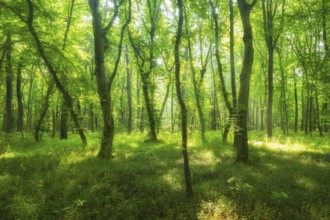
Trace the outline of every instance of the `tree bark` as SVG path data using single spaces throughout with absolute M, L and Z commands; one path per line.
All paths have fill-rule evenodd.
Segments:
M 22 65 L 20 62 L 18 65 L 16 80 L 16 89 L 17 107 L 17 131 L 21 132 L 23 134 L 24 117 L 23 106 L 23 97 L 21 85 L 22 83 L 22 72 L 21 74 L 22 69 Z
M 54 83 L 53 83 L 48 87 L 45 98 L 40 115 L 35 127 L 34 137 L 36 142 L 38 142 L 41 140 L 41 136 L 40 131 L 42 132 L 44 130 L 43 126 L 43 122 L 49 108 L 49 100 L 52 93 L 54 89 Z
M 126 65 L 127 84 L 127 92 L 128 116 L 127 129 L 128 133 L 130 133 L 132 132 L 132 128 L 133 122 L 132 124 L 133 119 L 133 115 L 132 100 L 132 96 L 131 79 L 131 70 L 129 66 L 130 62 L 128 54 L 128 49 L 127 44 L 125 49 L 126 51 L 125 57 Z
M 295 109 L 295 117 L 294 128 L 294 132 L 297 132 L 298 130 L 298 116 L 299 118 L 298 113 L 298 101 L 297 88 L 297 84 L 295 80 L 294 83 L 294 93 Z
M 66 105 L 66 103 L 63 99 L 61 106 L 60 123 L 60 138 L 61 140 L 65 140 L 68 139 L 68 122 L 67 124 L 68 118 L 68 109 Z
M 208 0 L 212 10 L 212 15 L 214 23 L 214 28 L 215 48 L 215 53 L 217 64 L 217 69 L 219 76 L 221 85 L 221 89 L 225 104 L 229 114 L 229 119 L 226 123 L 224 131 L 222 137 L 222 141 L 226 143 L 231 124 L 230 125 L 230 120 L 234 115 L 233 108 L 231 105 L 226 87 L 226 86 L 223 74 L 222 64 L 220 58 L 220 49 L 219 34 L 219 30 L 218 17 L 215 6 L 214 5 L 212 0 Z M 232 87 L 233 85 L 233 78 L 232 80 Z M 236 92 L 236 87 L 235 89 L 235 94 Z
M 112 112 L 111 91 L 111 87 L 114 79 L 116 75 L 121 55 L 122 49 L 122 43 L 124 35 L 126 28 L 130 21 L 131 0 L 129 0 L 129 16 L 124 25 L 122 26 L 120 34 L 120 41 L 118 45 L 118 50 L 117 57 L 114 68 L 109 80 L 105 72 L 105 66 L 104 62 L 106 46 L 107 46 L 105 42 L 107 33 L 111 28 L 115 19 L 117 16 L 120 5 L 117 5 L 117 1 L 114 1 L 115 5 L 115 11 L 111 20 L 109 24 L 104 28 L 102 26 L 102 21 L 99 10 L 99 0 L 88 0 L 89 5 L 92 13 L 93 21 L 94 44 L 95 56 L 95 73 L 97 81 L 97 87 L 99 96 L 103 119 L 103 129 L 101 141 L 101 145 L 100 149 L 98 153 L 98 157 L 101 158 L 108 159 L 112 157 L 112 152 L 115 126 Z
M 235 134 L 235 142 L 237 150 L 237 162 L 247 162 L 249 154 L 248 143 L 247 119 L 248 115 L 248 103 L 249 99 L 250 79 L 251 75 L 254 56 L 253 40 L 253 36 L 251 24 L 250 19 L 250 13 L 252 9 L 256 2 L 256 0 L 249 4 L 244 0 L 238 0 L 238 5 L 241 17 L 243 29 L 244 37 L 243 35 L 244 48 L 244 52 L 243 63 L 241 72 L 240 77 L 240 85 L 238 99 L 238 114 L 237 123 L 238 129 Z
M 62 94 L 66 102 L 70 112 L 72 118 L 75 125 L 77 129 L 82 142 L 86 147 L 87 143 L 87 140 L 82 127 L 80 125 L 78 117 L 73 107 L 73 100 L 71 96 L 60 81 L 59 79 L 56 71 L 49 59 L 40 40 L 38 35 L 33 26 L 34 11 L 34 7 L 32 1 L 30 0 L 26 0 L 29 8 L 28 18 L 27 23 L 29 31 L 34 39 L 37 47 L 37 50 L 39 54 L 45 63 L 50 73 L 54 80 L 54 82 L 56 86 Z
M 192 187 L 190 169 L 189 164 L 189 160 L 187 146 L 187 111 L 185 103 L 181 92 L 180 67 L 180 44 L 182 36 L 183 16 L 183 1 L 181 0 L 177 0 L 179 13 L 178 23 L 178 27 L 176 36 L 174 52 L 175 60 L 175 70 L 176 86 L 176 90 L 177 96 L 181 111 L 181 122 L 182 144 L 182 152 L 184 164 L 184 169 L 185 185 L 186 193 L 187 197 L 191 197 L 193 195 L 193 191 Z
M 5 132 L 8 133 L 12 132 L 13 128 L 13 80 L 12 59 L 12 41 L 11 36 L 8 32 L 7 36 L 6 45 L 6 64 L 5 68 L 6 72 L 6 100 L 5 117 L 4 122 L 5 120 Z

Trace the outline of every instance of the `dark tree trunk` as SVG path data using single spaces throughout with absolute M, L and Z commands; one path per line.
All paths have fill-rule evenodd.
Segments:
M 62 94 L 66 102 L 70 112 L 72 118 L 75 125 L 77 129 L 82 142 L 86 147 L 87 143 L 87 140 L 83 130 L 81 126 L 80 125 L 78 117 L 76 113 L 73 109 L 73 100 L 71 96 L 60 81 L 58 77 L 57 73 L 55 69 L 50 61 L 48 56 L 47 56 L 42 44 L 37 33 L 36 32 L 33 26 L 34 11 L 34 7 L 32 1 L 30 0 L 26 0 L 29 8 L 28 18 L 27 23 L 29 31 L 36 42 L 37 50 L 39 54 L 44 61 L 51 75 L 52 76 L 56 86 Z
M 61 106 L 60 123 L 60 139 L 63 140 L 68 139 L 68 122 L 67 124 L 68 118 L 68 109 L 66 105 L 66 103 L 63 99 Z
M 27 105 L 27 109 L 26 124 L 26 129 L 30 131 L 31 129 L 32 131 L 32 106 L 33 94 L 34 76 L 36 68 L 34 67 L 33 67 L 31 72 L 29 76 L 29 89 Z
M 238 98 L 238 114 L 237 123 L 238 129 L 235 133 L 235 140 L 237 151 L 237 162 L 247 162 L 249 154 L 248 145 L 247 116 L 248 118 L 248 105 L 250 84 L 250 80 L 252 69 L 254 52 L 253 45 L 253 36 L 251 24 L 250 19 L 250 13 L 253 7 L 256 2 L 256 0 L 249 4 L 244 0 L 238 0 L 238 4 L 241 17 L 244 35 L 243 37 L 244 47 L 244 55 L 242 68 L 240 76 L 240 86 Z
M 12 59 L 12 55 L 11 57 L 12 49 L 12 44 L 11 35 L 7 33 L 6 48 L 6 64 L 5 68 L 6 72 L 6 96 L 5 101 L 6 99 L 5 117 L 4 122 L 5 120 L 5 132 L 8 133 L 12 132 L 13 128 L 13 80 Z
M 53 109 L 52 114 L 52 138 L 55 138 L 56 134 L 57 125 L 56 127 L 57 121 L 57 106 L 56 109 Z
M 175 126 L 174 119 L 174 114 L 175 116 L 174 109 L 174 85 L 175 87 L 174 82 L 171 88 L 171 133 L 174 133 L 174 124 Z
M 128 54 L 128 48 L 126 45 L 126 52 L 125 56 L 126 66 L 127 84 L 127 92 L 128 116 L 127 129 L 128 133 L 131 133 L 132 131 L 133 122 L 132 124 L 133 119 L 133 115 L 132 100 L 132 96 L 131 79 L 131 70 L 130 65 L 129 67 L 130 62 Z
M 319 135 L 322 137 L 323 136 L 323 132 L 321 124 L 320 115 L 319 106 L 318 95 L 316 91 L 315 94 L 315 98 L 316 112 L 316 116 L 317 126 L 319 131 Z
M 298 116 L 299 118 L 298 113 L 298 101 L 297 88 L 297 84 L 295 80 L 294 85 L 294 93 L 295 109 L 295 117 L 294 128 L 294 132 L 297 132 L 298 130 Z
M 304 99 L 305 101 L 304 92 L 304 88 L 302 88 L 301 95 L 301 104 L 302 102 L 301 109 L 302 110 L 301 113 L 302 111 L 301 118 L 301 125 L 300 129 L 303 133 L 305 126 L 305 121 L 306 121 L 305 119 L 306 113 L 305 103 Z
M 261 96 L 260 97 L 260 130 L 263 131 L 264 129 L 264 111 L 263 100 Z
M 182 0 L 178 0 L 178 7 L 179 13 L 178 26 L 175 44 L 174 54 L 175 58 L 175 69 L 176 87 L 176 91 L 178 100 L 181 110 L 181 121 L 182 143 L 182 152 L 184 164 L 184 171 L 185 183 L 186 193 L 187 197 L 191 197 L 193 194 L 191 178 L 189 163 L 188 151 L 187 148 L 187 111 L 185 103 L 181 92 L 180 67 L 180 44 L 182 35 L 183 17 L 183 4 Z
M 309 127 L 308 128 L 309 133 L 312 134 L 313 130 L 313 125 L 314 119 L 313 114 L 314 110 L 313 112 L 314 105 L 313 102 L 313 98 L 312 94 L 310 94 L 309 101 L 309 112 L 308 121 L 309 119 L 308 123 Z
M 53 83 L 48 87 L 45 98 L 40 115 L 35 127 L 34 136 L 36 142 L 38 142 L 41 140 L 41 136 L 40 132 L 44 132 L 42 131 L 46 128 L 43 127 L 43 122 L 49 108 L 49 100 L 54 88 L 54 83 Z
M 16 88 L 17 106 L 17 131 L 23 133 L 24 118 L 23 105 L 23 97 L 21 85 L 22 83 L 22 76 L 21 72 L 22 68 L 22 64 L 20 63 L 18 66 L 16 79 Z
M 90 128 L 91 132 L 95 132 L 95 112 L 94 105 L 92 102 L 90 105 Z
M 103 129 L 101 141 L 101 145 L 100 149 L 98 153 L 98 157 L 107 159 L 112 157 L 112 151 L 114 135 L 114 129 L 115 129 L 113 116 L 112 112 L 111 91 L 112 84 L 117 73 L 119 63 L 121 55 L 122 49 L 122 44 L 125 30 L 130 21 L 131 0 L 129 0 L 129 15 L 126 23 L 122 26 L 120 34 L 120 41 L 118 45 L 118 50 L 117 57 L 114 68 L 111 75 L 108 81 L 105 71 L 104 59 L 106 47 L 105 43 L 106 37 L 107 32 L 112 28 L 113 23 L 119 12 L 120 5 L 117 5 L 115 0 L 115 10 L 112 18 L 109 24 L 104 28 L 102 26 L 102 21 L 99 10 L 99 1 L 88 0 L 89 5 L 92 13 L 93 21 L 94 44 L 95 56 L 95 73 L 97 81 L 98 94 L 99 96 L 103 119 Z

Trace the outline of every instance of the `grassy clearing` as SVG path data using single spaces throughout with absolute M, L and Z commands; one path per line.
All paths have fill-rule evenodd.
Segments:
M 250 140 L 250 161 L 247 165 L 235 164 L 235 152 L 231 145 L 223 145 L 217 133 L 207 133 L 208 143 L 202 145 L 197 135 L 190 137 L 189 144 L 190 159 L 194 190 L 194 196 L 190 201 L 185 198 L 183 186 L 183 174 L 179 135 L 163 134 L 159 143 L 145 143 L 145 138 L 139 134 L 128 135 L 120 134 L 115 137 L 114 160 L 103 161 L 96 158 L 98 147 L 98 134 L 89 134 L 89 146 L 85 149 L 76 136 L 67 141 L 56 140 L 45 137 L 41 143 L 36 144 L 29 136 L 22 141 L 18 134 L 7 137 L 0 137 L 0 177 L 0 211 L 2 219 L 330 219 L 330 138 L 308 137 L 301 135 L 287 136 L 278 136 L 270 140 L 266 139 L 262 133 L 252 133 Z

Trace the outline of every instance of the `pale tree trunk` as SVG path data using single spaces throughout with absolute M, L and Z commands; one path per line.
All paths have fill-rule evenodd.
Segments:
M 221 89 L 224 101 L 229 114 L 229 118 L 233 118 L 234 114 L 232 105 L 231 105 L 226 87 L 225 80 L 223 74 L 222 64 L 220 58 L 220 44 L 219 39 L 220 35 L 218 20 L 218 16 L 216 10 L 216 8 L 212 0 L 208 0 L 212 10 L 212 15 L 214 23 L 214 28 L 215 48 L 215 55 L 217 63 L 217 71 L 219 75 L 221 85 Z M 230 123 L 230 119 L 226 123 L 224 131 L 222 135 L 222 141 L 227 143 L 227 139 L 229 132 L 231 124 Z M 235 90 L 236 92 L 236 87 Z
M 181 114 L 181 123 L 182 147 L 182 151 L 184 166 L 185 188 L 187 197 L 192 197 L 193 193 L 191 178 L 189 163 L 188 151 L 187 148 L 187 111 L 185 103 L 183 98 L 181 89 L 180 68 L 181 68 L 180 63 L 180 44 L 182 35 L 183 17 L 183 1 L 181 0 L 177 0 L 179 13 L 178 23 L 178 27 L 176 37 L 174 53 L 175 59 L 175 72 L 176 86 L 176 90 L 179 106 L 180 104 Z

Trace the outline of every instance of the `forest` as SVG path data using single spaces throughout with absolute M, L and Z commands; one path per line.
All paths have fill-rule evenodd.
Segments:
M 227 219 L 330 219 L 330 53 L 329 49 L 330 15 L 330 0 L 79 0 L 0 0 L 0 129 L 0 219 Z

